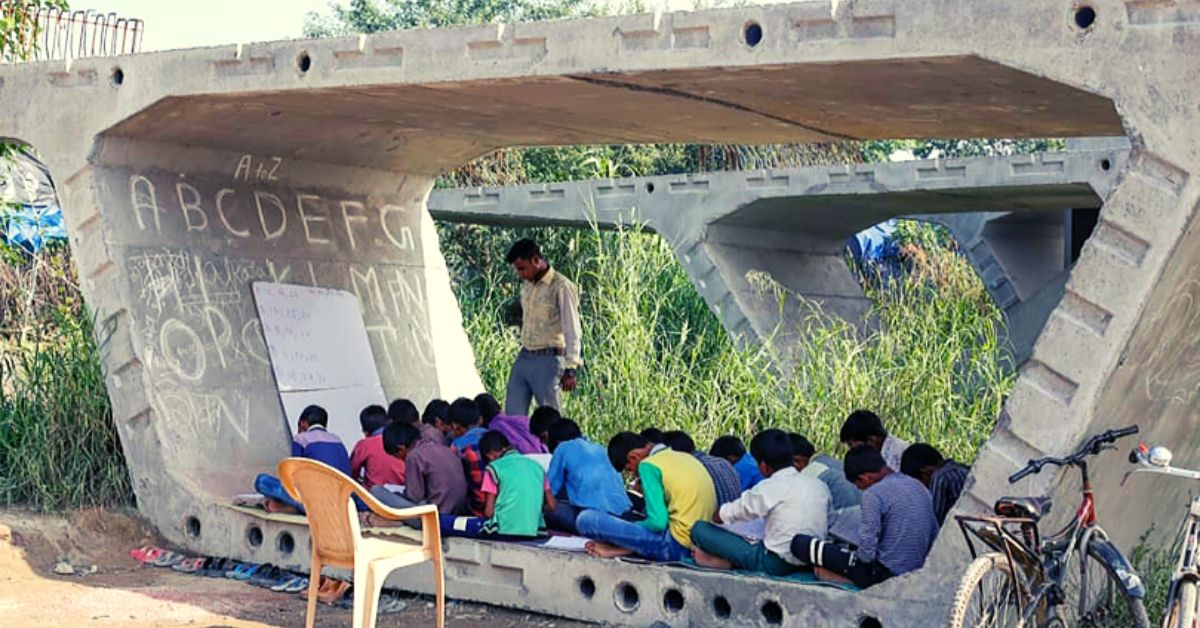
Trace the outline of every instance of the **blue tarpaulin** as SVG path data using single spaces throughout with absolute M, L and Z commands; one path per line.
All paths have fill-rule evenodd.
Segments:
M 28 150 L 20 149 L 5 158 L 0 158 L 0 240 L 35 252 L 45 246 L 49 241 L 66 237 L 61 208 L 47 167 Z

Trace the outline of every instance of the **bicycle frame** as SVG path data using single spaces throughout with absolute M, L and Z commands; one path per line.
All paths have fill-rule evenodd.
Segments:
M 1192 499 L 1187 515 L 1181 524 L 1182 542 L 1175 568 L 1170 581 L 1162 624 L 1165 628 L 1182 583 L 1190 580 L 1200 584 L 1200 569 L 1197 565 L 1200 551 L 1200 494 Z M 1133 474 L 1156 474 L 1195 480 L 1200 480 L 1200 472 L 1184 469 L 1174 468 L 1169 465 L 1169 457 L 1166 464 L 1158 465 L 1153 464 L 1148 460 L 1146 448 L 1144 444 L 1133 451 L 1131 461 L 1136 460 L 1140 466 L 1126 473 L 1122 481 L 1123 486 Z
M 1018 590 L 1018 611 L 1023 623 L 1029 621 L 1045 599 L 1051 617 L 1057 614 L 1057 606 L 1063 603 L 1064 597 L 1061 585 L 1066 576 L 1066 567 L 1075 551 L 1085 552 L 1094 534 L 1106 540 L 1107 536 L 1097 525 L 1094 495 L 1085 460 L 1072 465 L 1080 469 L 1082 477 L 1082 498 L 1073 518 L 1057 533 L 1043 538 L 1040 533 L 1039 522 L 1033 519 L 1001 516 L 976 516 L 961 515 L 956 518 L 974 560 L 979 555 L 972 537 L 1005 556 Z M 985 529 L 994 535 L 991 539 Z

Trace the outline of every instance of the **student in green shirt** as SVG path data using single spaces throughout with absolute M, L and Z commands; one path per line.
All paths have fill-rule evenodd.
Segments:
M 485 515 L 489 521 L 485 528 L 491 533 L 516 536 L 536 536 L 544 524 L 543 512 L 553 511 L 556 504 L 543 468 L 538 462 L 517 452 L 501 432 L 492 430 L 483 435 L 479 442 L 480 453 L 488 463 L 481 488 L 485 498 Z

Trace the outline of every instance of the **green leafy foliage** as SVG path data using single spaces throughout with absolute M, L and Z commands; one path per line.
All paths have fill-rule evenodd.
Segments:
M 0 63 L 9 63 L 26 60 L 32 57 L 37 49 L 39 28 L 34 18 L 36 10 L 54 8 L 65 10 L 69 7 L 66 0 L 0 0 Z
M 800 430 L 826 451 L 837 449 L 837 430 L 846 414 L 859 406 L 876 409 L 900 437 L 933 443 L 949 455 L 968 462 L 991 431 L 1014 373 L 1000 345 L 1001 317 L 968 262 L 948 248 L 932 249 L 910 260 L 911 270 L 901 281 L 867 289 L 878 326 L 865 335 L 845 321 L 812 307 L 802 326 L 795 367 L 785 374 L 774 368 L 773 345 L 738 347 L 693 288 L 668 245 L 658 236 L 633 227 L 612 232 L 541 228 L 528 231 L 442 224 L 442 236 L 467 329 L 485 385 L 495 393 L 502 393 L 519 343 L 516 329 L 503 324 L 504 305 L 517 296 L 518 282 L 503 261 L 506 246 L 520 236 L 536 237 L 555 266 L 580 284 L 586 362 L 580 389 L 566 396 L 563 412 L 576 418 L 590 435 L 603 440 L 616 431 L 652 426 L 687 430 L 702 444 L 724 433 L 746 435 L 769 426 Z M 782 292 L 782 299 L 799 298 Z
M 352 0 L 347 6 L 331 5 L 332 15 L 324 16 L 313 13 L 309 15 L 303 33 L 309 37 L 322 37 L 352 33 L 371 33 L 389 30 L 500 22 L 515 22 L 541 20 L 589 15 L 597 12 L 587 0 L 434 0 Z

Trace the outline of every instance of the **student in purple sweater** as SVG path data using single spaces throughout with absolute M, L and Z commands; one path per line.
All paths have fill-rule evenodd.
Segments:
M 487 393 L 482 393 L 474 398 L 479 409 L 484 425 L 487 429 L 497 431 L 504 435 L 513 448 L 521 454 L 540 454 L 549 453 L 546 444 L 536 437 L 530 431 L 530 422 L 528 417 L 507 415 L 502 413 L 499 403 L 493 396 Z
M 864 443 L 851 449 L 845 457 L 844 472 L 847 479 L 864 491 L 861 506 L 860 540 L 857 549 L 853 550 L 809 535 L 799 534 L 792 539 L 791 550 L 794 556 L 808 559 L 816 565 L 848 579 L 862 589 L 922 567 L 939 529 L 930 494 L 918 480 L 895 471 L 886 464 L 880 450 Z

